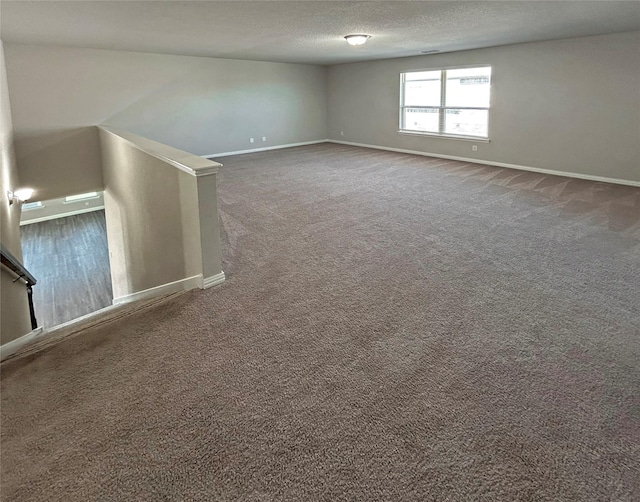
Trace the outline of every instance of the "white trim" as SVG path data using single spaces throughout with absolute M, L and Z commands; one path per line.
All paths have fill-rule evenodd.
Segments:
M 197 288 L 201 288 L 203 282 L 202 275 L 197 275 L 176 281 L 175 281 L 134 293 L 115 298 L 113 300 L 113 305 L 119 305 L 145 299 L 148 299 L 160 295 L 170 294 L 182 291 L 185 291 Z
M 97 192 L 88 192 L 89 194 L 93 193 L 97 194 L 88 196 L 87 197 L 87 193 L 68 196 L 63 198 L 63 204 L 70 204 L 77 203 L 100 198 L 102 196 L 102 192 Z M 81 195 L 84 197 L 79 197 Z M 68 199 L 71 198 L 71 200 Z
M 206 175 L 217 174 L 219 169 L 218 165 L 195 168 L 192 168 L 167 156 L 154 152 L 140 146 L 134 142 L 126 138 L 122 138 L 126 140 L 134 147 L 141 151 L 162 161 L 192 176 L 197 177 Z
M 541 173 L 594 181 L 604 182 L 629 186 L 640 187 L 640 181 L 625 180 L 600 176 L 569 172 L 505 163 L 491 161 L 487 160 L 470 158 L 440 154 L 388 147 L 329 139 L 328 142 L 332 143 L 348 145 L 389 151 L 424 156 L 454 160 L 514 169 Z
M 14 354 L 27 345 L 43 333 L 43 327 L 39 327 L 30 332 L 18 338 L 0 346 L 0 361 L 2 361 L 8 357 Z
M 321 139 L 323 140 L 318 140 L 296 143 L 273 146 L 251 149 L 235 151 L 218 153 L 217 154 L 203 155 L 202 157 L 209 159 L 214 158 L 235 155 L 260 152 L 265 151 L 288 148 L 329 142 L 332 140 L 326 139 Z
M 397 130 L 398 134 L 428 137 L 447 139 L 468 141 L 482 143 L 489 143 L 492 141 L 488 138 L 477 137 L 469 136 L 459 136 L 453 135 L 424 132 L 408 130 Z
M 67 212 L 55 214 L 47 216 L 25 220 L 20 222 L 20 226 L 28 225 L 28 224 L 51 220 L 90 212 L 105 209 L 105 205 L 98 206 L 89 208 L 85 208 Z
M 204 166 L 191 167 L 168 156 L 158 152 L 153 149 L 158 147 L 171 150 L 173 154 L 179 155 L 181 158 L 188 157 L 198 158 L 198 156 L 174 148 L 150 139 L 127 132 L 117 132 L 106 126 L 97 126 L 98 129 L 117 137 L 125 141 L 135 148 L 168 164 L 186 173 L 196 177 L 214 174 L 217 174 L 220 165 L 214 162 L 212 165 Z
M 73 326 L 73 325 L 83 323 L 91 318 L 99 316 L 120 307 L 116 305 L 111 305 L 101 309 L 91 312 L 82 316 L 65 322 L 48 328 L 45 333 L 47 335 L 55 331 Z
M 224 271 L 221 272 L 213 276 L 208 277 L 203 279 L 202 289 L 207 289 L 216 285 L 220 284 L 225 281 L 226 277 Z
M 194 173 L 189 173 L 196 177 L 199 177 L 209 175 L 214 175 L 218 173 L 219 171 L 219 167 L 222 165 L 218 163 L 218 165 L 209 167 L 197 168 L 199 169 L 194 170 L 193 169 Z
M 445 66 L 441 66 L 422 68 L 410 69 L 400 72 L 400 74 L 407 73 L 419 72 L 436 71 L 448 70 L 463 69 L 470 69 L 488 67 L 493 67 L 490 63 L 470 63 L 465 65 Z
M 93 318 L 98 318 L 113 311 L 117 311 L 130 301 L 126 301 L 119 304 L 114 304 L 54 326 L 45 328 L 40 327 L 25 335 L 4 345 L 0 346 L 0 362 L 14 354 L 33 341 L 36 337 L 40 339 L 44 339 L 57 334 L 61 330 L 73 327 L 75 325 L 81 325 Z M 154 303 L 146 303 L 139 308 L 144 309 Z M 87 329 L 95 325 L 89 324 L 81 329 Z M 126 313 L 137 311 L 135 309 L 132 311 L 123 311 Z M 196 276 L 196 280 L 200 280 L 201 276 Z M 156 297 L 161 295 L 152 295 Z

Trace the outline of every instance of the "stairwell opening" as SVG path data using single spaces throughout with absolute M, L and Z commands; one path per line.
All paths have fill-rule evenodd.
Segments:
M 97 311 L 112 305 L 113 299 L 104 207 L 104 199 L 102 191 L 82 194 L 71 194 L 63 198 L 30 203 L 23 206 L 21 221 L 21 243 L 25 267 L 35 276 L 38 282 L 33 288 L 33 297 L 36 317 L 39 326 L 48 329 Z

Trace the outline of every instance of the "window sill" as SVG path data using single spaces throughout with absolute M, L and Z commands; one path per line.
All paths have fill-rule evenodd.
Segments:
M 424 136 L 433 138 L 458 140 L 478 142 L 479 143 L 491 143 L 490 139 L 486 138 L 469 136 L 447 135 L 443 134 L 438 134 L 425 132 L 402 130 L 397 130 L 398 134 L 420 136 Z

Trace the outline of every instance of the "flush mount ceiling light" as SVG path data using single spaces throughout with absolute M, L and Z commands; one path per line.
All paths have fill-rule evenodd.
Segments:
M 346 40 L 348 44 L 355 46 L 359 45 L 363 45 L 371 36 L 370 35 L 362 34 L 352 34 L 344 37 Z

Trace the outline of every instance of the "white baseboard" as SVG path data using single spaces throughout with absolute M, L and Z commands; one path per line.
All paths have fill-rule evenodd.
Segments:
M 203 279 L 201 275 L 194 276 L 162 285 L 139 292 L 115 298 L 112 305 L 80 317 L 55 326 L 49 327 L 45 330 L 40 327 L 18 338 L 0 346 L 0 362 L 17 352 L 36 338 L 45 337 L 62 329 L 70 327 L 77 324 L 81 324 L 91 318 L 106 314 L 110 311 L 115 310 L 118 306 L 135 301 L 147 299 L 163 295 L 199 288 L 206 289 L 222 283 L 226 278 L 223 271 L 218 274 Z
M 100 206 L 80 209 L 67 212 L 59 213 L 41 217 L 26 220 L 20 222 L 20 226 L 56 219 L 62 218 L 75 215 L 96 211 L 105 209 L 104 205 Z
M 118 305 L 151 298 L 157 296 L 170 294 L 182 291 L 185 291 L 202 287 L 203 281 L 201 274 L 187 278 L 158 286 L 134 293 L 118 297 L 113 299 L 113 305 Z
M 383 150 L 402 153 L 439 158 L 494 166 L 554 175 L 594 181 L 604 182 L 629 186 L 640 187 L 640 181 L 625 180 L 578 173 L 553 170 L 527 166 L 470 158 L 440 154 L 388 147 L 329 139 L 328 142 L 333 143 Z
M 37 337 L 43 335 L 43 329 L 41 326 L 30 332 L 18 338 L 0 346 L 0 361 L 2 361 L 8 357 L 12 355 L 31 342 Z
M 202 289 L 207 289 L 214 286 L 219 284 L 225 281 L 225 276 L 224 271 L 219 272 L 221 273 L 203 279 Z
M 118 305 L 111 305 L 103 308 L 89 313 L 82 316 L 47 328 L 44 334 L 47 335 L 52 332 L 59 331 L 57 330 L 65 329 L 77 324 L 80 324 L 92 318 L 100 316 L 109 312 L 117 309 Z
M 76 325 L 81 325 L 93 318 L 98 318 L 112 311 L 116 311 L 125 304 L 138 300 L 147 299 L 162 295 L 193 289 L 200 288 L 202 283 L 202 276 L 199 275 L 179 281 L 174 282 L 122 297 L 113 300 L 113 304 L 103 308 L 57 325 L 45 328 L 40 327 L 17 339 L 0 346 L 0 362 L 14 354 L 37 338 L 44 339 L 56 334 L 61 330 L 70 328 Z M 224 281 L 224 273 L 208 278 L 211 280 L 218 280 L 211 286 Z M 222 274 L 222 281 L 217 277 Z
M 316 140 L 312 141 L 288 144 L 280 145 L 258 148 L 243 150 L 219 153 L 207 155 L 202 155 L 202 157 L 209 159 L 227 156 L 244 154 L 249 153 L 255 153 L 265 151 L 281 149 L 323 143 L 330 141 L 331 140 L 323 139 L 321 140 Z

